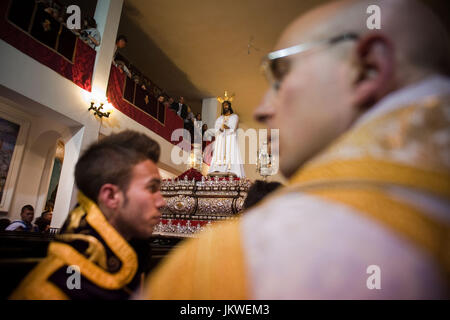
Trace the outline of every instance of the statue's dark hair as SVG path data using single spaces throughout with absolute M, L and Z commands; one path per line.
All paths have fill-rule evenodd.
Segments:
M 224 115 L 224 106 L 226 103 L 229 107 L 230 113 L 233 114 L 234 112 L 232 108 L 231 102 L 227 101 L 224 101 L 222 104 L 222 113 L 220 114 Z

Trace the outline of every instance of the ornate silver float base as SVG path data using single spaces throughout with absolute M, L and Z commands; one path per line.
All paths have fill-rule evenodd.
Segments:
M 161 192 L 166 201 L 167 205 L 161 209 L 162 219 L 171 220 L 206 221 L 214 221 L 232 219 L 238 216 L 242 209 L 244 200 L 251 185 L 250 180 L 246 179 L 237 180 L 231 179 L 224 180 L 219 181 L 219 175 L 215 175 L 214 179 L 207 178 L 200 181 L 188 180 L 163 181 L 161 187 Z M 158 231 L 164 233 L 168 231 L 164 226 L 159 226 Z M 191 228 L 187 228 L 181 232 L 190 233 Z M 169 230 L 175 233 L 180 233 L 178 230 Z M 231 177 L 228 175 L 220 174 L 223 177 Z

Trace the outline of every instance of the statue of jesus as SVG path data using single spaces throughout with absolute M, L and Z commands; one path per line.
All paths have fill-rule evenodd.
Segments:
M 238 144 L 237 130 L 239 119 L 238 115 L 234 113 L 230 101 L 224 101 L 222 104 L 222 113 L 215 123 L 215 142 L 212 160 L 208 173 L 211 174 L 218 173 L 235 175 L 240 178 L 245 177 L 245 174 Z

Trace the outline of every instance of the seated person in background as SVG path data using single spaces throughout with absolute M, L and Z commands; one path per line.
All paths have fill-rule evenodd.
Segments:
M 50 243 L 47 257 L 34 269 L 26 277 L 12 295 L 11 299 L 128 299 L 131 293 L 139 287 L 142 276 L 148 269 L 150 248 L 147 240 L 136 244 L 137 239 L 145 240 L 151 237 L 154 227 L 159 223 L 161 214 L 159 210 L 166 203 L 160 192 L 160 177 L 157 164 L 161 150 L 157 142 L 145 135 L 134 131 L 125 131 L 108 136 L 90 146 L 79 159 L 75 169 L 75 181 L 79 190 L 78 205 L 69 215 L 62 228 L 57 240 Z M 74 265 L 79 266 L 80 278 L 79 283 L 70 281 Z
M 243 209 L 248 209 L 258 203 L 269 194 L 277 189 L 277 188 L 282 187 L 282 184 L 278 182 L 268 182 L 260 180 L 256 180 L 253 184 L 248 191 L 246 199 L 244 200 Z
M 5 230 L 6 231 L 23 231 L 28 232 L 32 231 L 33 228 L 32 223 L 34 216 L 34 210 L 33 206 L 29 205 L 26 205 L 22 207 L 21 212 L 21 220 L 16 220 L 11 223 Z
M 34 230 L 35 232 L 44 233 L 48 232 L 49 228 L 50 230 L 50 225 L 52 217 L 52 211 L 48 210 L 42 213 L 40 217 L 36 218 L 35 222 L 35 226 Z
M 8 227 L 11 223 L 11 221 L 10 220 L 6 218 L 2 218 L 1 220 L 0 218 L 0 232 L 5 231 L 6 227 Z
M 88 17 L 88 18 L 84 20 L 84 28 L 80 33 L 80 38 L 87 43 L 90 47 L 94 49 L 98 46 L 99 46 L 101 42 L 101 38 L 100 33 L 97 29 L 97 24 L 94 18 L 90 17 Z

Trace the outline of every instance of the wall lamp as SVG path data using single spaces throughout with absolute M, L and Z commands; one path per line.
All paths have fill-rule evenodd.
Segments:
M 104 103 L 96 103 L 95 101 L 91 101 L 91 104 L 88 110 L 89 111 L 93 110 L 94 112 L 94 116 L 98 116 L 101 118 L 106 117 L 108 119 L 111 113 L 110 111 L 102 111 L 103 109 Z
M 98 116 L 101 120 L 104 117 L 108 119 L 113 109 L 113 106 L 109 103 L 107 99 L 104 95 L 99 93 L 98 90 L 94 92 L 92 92 L 84 91 L 83 96 L 84 96 L 84 100 L 90 104 L 88 111 L 93 111 L 94 116 Z

